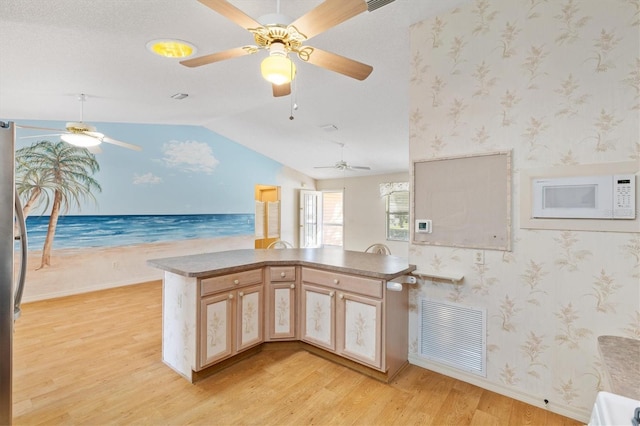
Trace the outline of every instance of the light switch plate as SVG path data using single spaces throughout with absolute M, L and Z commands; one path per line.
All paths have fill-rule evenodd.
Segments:
M 484 265 L 485 261 L 485 255 L 483 250 L 475 250 L 473 254 L 474 258 L 473 257 L 474 263 L 475 264 L 480 265 Z

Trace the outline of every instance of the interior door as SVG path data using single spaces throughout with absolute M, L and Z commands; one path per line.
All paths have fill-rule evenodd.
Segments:
M 256 227 L 255 248 L 267 248 L 271 243 L 280 239 L 280 191 L 280 186 L 262 185 L 255 185 L 256 215 Z
M 322 246 L 322 191 L 300 190 L 300 216 L 299 221 L 300 225 L 299 244 L 299 248 L 316 248 Z

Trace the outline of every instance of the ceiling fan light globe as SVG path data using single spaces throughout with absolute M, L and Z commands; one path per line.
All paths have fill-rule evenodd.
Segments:
M 101 140 L 97 138 L 81 133 L 70 133 L 61 135 L 61 140 L 75 146 L 82 147 L 90 147 L 99 145 L 101 142 Z
M 261 62 L 261 72 L 264 79 L 276 85 L 280 85 L 290 83 L 295 77 L 296 69 L 295 65 L 288 57 L 280 55 L 270 55 Z
M 180 40 L 166 39 L 158 39 L 147 42 L 146 46 L 149 51 L 160 56 L 170 58 L 186 58 L 195 54 L 196 50 L 195 46 L 188 42 Z

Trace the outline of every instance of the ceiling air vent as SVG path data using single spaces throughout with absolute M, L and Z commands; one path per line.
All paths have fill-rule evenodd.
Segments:
M 388 4 L 396 0 L 367 0 L 367 3 L 368 11 L 371 12 Z

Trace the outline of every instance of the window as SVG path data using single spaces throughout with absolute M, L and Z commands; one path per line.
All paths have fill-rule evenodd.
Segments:
M 343 195 L 342 191 L 330 192 L 326 191 L 322 193 L 322 238 L 323 246 L 343 246 Z
M 389 193 L 386 197 L 386 224 L 387 240 L 405 241 L 409 241 L 409 191 L 403 190 Z

